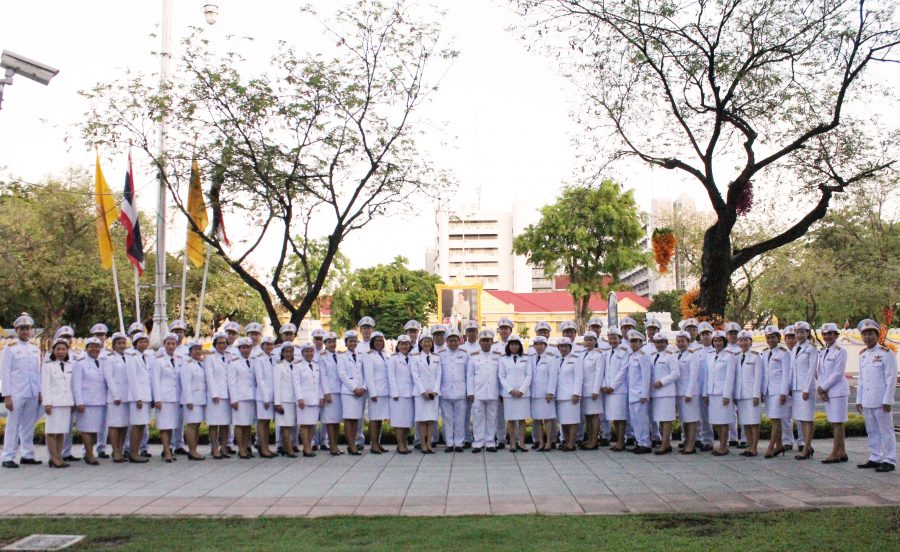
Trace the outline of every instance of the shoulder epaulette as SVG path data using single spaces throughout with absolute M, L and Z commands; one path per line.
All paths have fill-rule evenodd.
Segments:
M 418 352 L 414 352 L 410 353 L 410 356 L 419 356 L 420 354 L 420 352 L 416 351 Z
M 837 343 L 833 345 L 833 348 L 836 350 L 840 350 L 842 349 L 839 344 L 838 345 Z
M 506 353 L 502 353 L 498 351 L 490 351 L 496 355 L 501 356 L 502 356 Z
M 758 352 L 754 350 L 749 350 L 748 353 L 759 356 L 759 352 Z
M 879 345 L 880 349 L 887 352 L 890 352 L 890 350 L 887 346 L 881 345 Z
M 469 353 L 472 357 L 473 356 L 477 355 L 481 352 L 479 351 L 476 351 Z
M 125 354 L 131 356 L 136 356 L 138 353 L 139 352 L 135 349 L 129 349 L 125 351 Z
M 782 343 L 779 343 L 776 348 L 776 349 L 780 349 L 784 351 L 788 351 L 787 347 Z

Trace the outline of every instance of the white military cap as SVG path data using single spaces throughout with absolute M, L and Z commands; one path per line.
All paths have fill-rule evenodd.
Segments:
M 61 337 L 56 337 L 58 338 L 55 338 L 51 346 L 51 351 L 56 345 L 60 344 L 64 344 L 68 349 L 69 345 L 69 341 Z
M 772 335 L 779 335 L 781 334 L 781 330 L 775 325 L 769 325 L 765 327 L 764 332 L 765 336 Z
M 699 333 L 710 332 L 710 333 L 714 332 L 714 328 L 713 327 L 709 322 L 705 321 L 703 322 L 702 322 L 698 325 Z
M 795 335 L 795 326 L 793 325 L 789 325 L 784 328 L 783 334 L 786 336 L 789 335 Z
M 289 333 L 293 333 L 296 334 L 297 328 L 293 323 L 286 323 L 281 326 L 279 330 L 279 334 Z
M 176 320 L 169 324 L 169 329 L 171 330 L 175 330 L 179 329 L 182 330 L 186 330 L 186 325 L 184 321 L 182 320 Z
M 488 329 L 486 329 L 481 331 L 478 335 L 479 342 L 481 340 L 487 339 L 493 341 L 494 337 L 494 332 Z
M 537 336 L 532 340 L 532 344 L 542 343 L 544 344 L 548 344 L 548 339 L 544 336 Z
M 108 334 L 109 330 L 107 326 L 102 323 L 98 323 L 93 325 L 90 329 L 90 334 L 95 334 L 99 333 Z
M 564 337 L 559 337 L 556 342 L 556 346 L 559 347 L 565 346 L 570 347 L 572 346 L 572 342 L 570 338 L 563 336 Z
M 447 333 L 447 328 L 445 325 L 441 324 L 436 324 L 438 325 L 433 326 L 431 333 L 433 334 L 440 333 Z
M 354 330 L 348 330 L 344 332 L 343 340 L 344 339 L 345 340 L 353 338 L 354 339 L 358 339 L 358 333 Z
M 234 321 L 230 321 L 224 325 L 223 330 L 226 332 L 232 331 L 236 333 L 240 333 L 241 329 L 241 325 Z
M 654 334 L 653 341 L 657 342 L 661 341 L 668 342 L 668 337 L 662 332 L 656 332 L 658 333 Z
M 127 335 L 121 332 L 116 332 L 112 334 L 111 338 L 111 342 L 113 343 L 117 340 L 120 339 L 128 339 Z
M 408 335 L 402 334 L 397 337 L 397 343 L 404 343 L 411 344 L 411 339 Z
M 595 340 L 599 339 L 598 338 L 596 333 L 592 331 L 586 331 L 583 336 L 583 338 L 591 338 Z
M 327 332 L 325 335 L 325 340 L 337 340 L 338 336 L 335 332 Z
M 179 344 L 180 340 L 180 339 L 178 335 L 174 333 L 168 332 L 170 333 L 165 334 L 163 338 L 163 343 L 170 340 L 174 341 Z
M 507 327 L 511 328 L 515 327 L 511 319 L 507 317 L 501 317 L 498 321 L 497 328 L 503 327 Z
M 476 332 L 479 328 L 479 325 L 477 321 L 473 320 L 468 320 L 465 325 L 464 328 L 465 331 L 472 330 L 476 330 Z
M 384 335 L 382 332 L 376 331 L 371 334 L 371 335 L 369 339 L 370 342 L 379 337 L 384 339 Z
M 691 337 L 689 333 L 686 331 L 680 331 L 674 336 L 677 338 L 679 337 L 684 338 L 690 341 Z
M 752 341 L 753 337 L 753 334 L 749 331 L 745 330 L 741 330 L 738 335 L 738 339 L 748 339 Z
M 588 326 L 592 326 L 596 325 L 598 326 L 602 326 L 603 324 L 602 318 L 598 317 L 593 317 L 588 321 Z
M 637 325 L 634 319 L 630 317 L 625 317 L 620 320 L 619 326 L 621 327 L 624 326 L 629 325 L 633 327 Z
M 726 333 L 733 332 L 740 332 L 741 328 L 739 324 L 735 322 L 727 322 L 725 325 L 724 330 Z
M 274 344 L 275 340 L 275 336 L 263 336 L 260 341 L 261 344 L 270 343 Z
M 263 325 L 257 322 L 252 322 L 246 325 L 245 330 L 247 334 L 255 332 L 258 333 L 262 333 L 263 329 Z
M 149 340 L 149 336 L 146 334 L 142 332 L 138 332 L 133 335 L 131 339 L 132 339 L 132 343 L 135 343 L 140 340 L 143 339 Z
M 811 327 L 809 323 L 805 321 L 799 321 L 794 323 L 794 329 L 797 330 L 803 329 L 801 330 L 811 331 Z
M 368 326 L 374 327 L 375 326 L 375 322 L 373 318 L 368 316 L 364 316 L 359 320 L 358 325 L 359 327 Z
M 518 342 L 521 346 L 522 341 L 519 335 L 517 334 L 511 334 L 507 339 L 507 343 L 513 341 Z
M 74 337 L 74 331 L 71 326 L 64 325 L 59 328 L 55 333 L 54 337 L 57 338 L 63 336 Z
M 461 337 L 458 331 L 454 329 L 451 329 L 447 334 L 446 338 L 455 337 L 459 338 Z
M 635 330 L 630 330 L 627 335 L 629 341 L 638 340 L 643 341 L 641 342 L 645 341 L 644 335 Z
M 305 342 L 299 346 L 301 353 L 306 350 L 315 350 L 315 348 L 314 344 L 307 342 Z
M 682 328 L 686 329 L 687 328 L 692 326 L 694 327 L 698 327 L 698 321 L 694 318 L 688 318 L 682 321 Z
M 294 349 L 297 347 L 294 343 L 290 342 L 283 342 L 281 345 L 281 350 L 288 349 Z
M 428 331 L 427 330 L 422 332 L 421 332 L 418 337 L 418 343 L 420 343 L 425 339 L 433 340 L 432 334 Z
M 87 339 L 86 339 L 84 343 L 86 347 L 90 345 L 96 345 L 102 347 L 102 343 L 100 339 L 95 337 L 91 337 Z
M 550 324 L 545 321 L 538 321 L 535 325 L 535 332 L 539 331 L 540 330 L 544 330 L 551 331 L 551 329 Z
M 860 321 L 857 327 L 857 329 L 861 332 L 869 330 L 874 330 L 872 331 L 880 332 L 880 325 L 872 319 L 865 319 Z
M 834 323 L 824 323 L 820 329 L 820 332 L 825 333 L 831 332 L 835 332 L 835 333 L 839 332 L 838 326 Z
M 725 331 L 717 330 L 712 333 L 712 339 L 719 338 L 726 339 Z
M 188 341 L 187 346 L 187 347 L 189 351 L 192 349 L 197 348 L 201 348 L 202 350 L 202 343 L 198 340 L 193 339 Z
M 252 341 L 250 338 L 246 337 L 240 337 L 242 338 L 238 338 L 235 342 L 235 346 L 239 348 L 245 346 L 252 347 Z
M 226 339 L 227 341 L 227 337 L 224 332 L 218 331 L 220 332 L 216 332 L 213 334 L 211 339 L 213 344 L 215 344 L 216 340 L 221 339 Z
M 404 331 L 413 330 L 421 330 L 421 324 L 416 320 L 412 319 L 412 320 L 407 321 L 404 326 Z
M 326 332 L 322 329 L 316 329 L 311 332 L 311 337 L 315 338 L 319 337 L 324 339 L 325 333 Z
M 645 322 L 645 328 L 651 328 L 661 329 L 661 323 L 656 319 L 650 319 Z
M 571 321 L 565 321 L 561 323 L 560 327 L 560 331 L 572 330 L 576 330 L 577 332 L 577 326 L 575 322 L 570 320 Z
M 130 335 L 136 332 L 146 332 L 146 328 L 142 323 L 138 322 L 133 322 L 128 328 L 128 334 Z
M 610 326 L 607 332 L 607 335 L 616 335 L 620 337 L 622 337 L 622 333 L 618 326 Z

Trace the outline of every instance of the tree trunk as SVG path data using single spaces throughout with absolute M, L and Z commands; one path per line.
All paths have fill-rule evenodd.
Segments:
M 702 268 L 699 296 L 697 300 L 698 312 L 700 316 L 712 318 L 724 317 L 725 310 L 732 271 L 732 249 L 730 235 L 730 226 L 718 221 L 704 233 L 703 247 L 701 264 Z
M 590 295 L 584 296 L 580 294 L 571 294 L 573 299 L 574 311 L 574 320 L 578 326 L 579 334 L 585 331 L 590 313 L 589 307 Z

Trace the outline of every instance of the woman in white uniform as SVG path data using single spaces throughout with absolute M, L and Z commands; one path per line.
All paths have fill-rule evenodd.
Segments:
M 70 465 L 62 460 L 62 451 L 65 435 L 71 431 L 71 416 L 74 399 L 72 384 L 73 363 L 69 359 L 69 345 L 67 339 L 58 338 L 54 341 L 51 351 L 51 359 L 43 365 L 41 372 L 41 384 L 40 389 L 46 416 L 45 425 L 46 442 L 50 458 L 48 464 L 50 468 L 66 468 Z
M 504 355 L 500 357 L 498 372 L 502 399 L 504 403 L 504 416 L 507 426 L 511 454 L 519 451 L 526 452 L 525 443 L 526 424 L 530 414 L 531 406 L 531 384 L 532 376 L 531 363 L 525 354 L 521 340 L 518 335 L 513 334 L 508 338 L 505 346 Z
M 93 466 L 100 465 L 94 454 L 94 446 L 97 440 L 97 436 L 105 422 L 105 415 L 107 400 L 107 388 L 100 360 L 102 344 L 98 338 L 92 337 L 85 341 L 86 355 L 73 366 L 72 379 L 72 387 L 76 416 L 76 425 L 85 447 L 84 463 Z
M 149 336 L 139 331 L 132 336 L 133 349 L 126 352 L 126 363 L 129 392 L 130 453 L 127 460 L 131 463 L 145 463 L 149 460 L 140 456 L 140 445 L 145 428 L 149 425 L 153 406 L 153 380 L 149 357 L 146 351 L 149 345 Z
M 344 430 L 348 445 L 348 454 L 357 456 L 361 454 L 357 449 L 356 438 L 359 427 L 359 420 L 363 414 L 366 398 L 366 391 L 361 359 L 361 354 L 357 352 L 358 338 L 357 332 L 353 330 L 344 332 L 344 339 L 347 350 L 338 357 L 338 372 L 342 383 L 341 390 L 342 412 L 344 419 Z
M 804 439 L 804 446 L 801 452 L 794 457 L 798 460 L 812 459 L 814 452 L 812 442 L 814 431 L 816 396 L 816 371 L 818 360 L 818 353 L 815 346 L 809 341 L 811 329 L 809 324 L 803 320 L 794 324 L 797 343 L 792 351 L 792 406 L 794 418 L 799 423 Z
M 320 354 L 319 361 L 321 376 L 327 383 L 330 393 L 326 396 L 324 404 L 320 412 L 320 421 L 325 425 L 331 457 L 343 454 L 338 445 L 338 439 L 340 428 L 340 424 L 343 418 L 342 411 L 341 391 L 342 383 L 338 371 L 338 357 L 336 351 L 336 345 L 337 335 L 333 332 L 327 332 L 324 339 L 324 352 Z
M 414 422 L 414 408 L 415 386 L 412 373 L 411 339 L 406 335 L 400 335 L 397 339 L 396 347 L 397 353 L 390 358 L 388 373 L 391 398 L 390 407 L 390 422 L 394 432 L 397 445 L 397 453 L 403 455 L 409 454 L 408 441 L 409 430 Z
M 583 336 L 584 346 L 582 351 L 576 354 L 580 356 L 583 368 L 583 381 L 581 409 L 584 420 L 584 440 L 580 448 L 584 450 L 596 450 L 600 447 L 598 441 L 601 428 L 601 417 L 604 411 L 601 390 L 605 367 L 603 360 L 603 352 L 597 349 L 598 335 L 593 331 L 586 331 Z
M 672 424 L 675 419 L 677 387 L 680 372 L 677 358 L 668 349 L 668 338 L 661 332 L 654 334 L 654 345 L 657 351 L 651 355 L 651 383 L 650 395 L 653 421 L 658 423 L 662 442 L 654 454 L 659 455 L 670 454 L 672 450 L 670 439 Z
M 127 336 L 119 331 L 112 335 L 112 346 L 113 352 L 101 361 L 108 392 L 107 401 L 107 416 L 108 436 L 112 451 L 113 463 L 123 463 L 127 461 L 123 453 L 125 437 L 129 422 L 128 387 L 126 362 L 124 354 L 127 347 Z
M 230 458 L 227 448 L 228 427 L 231 423 L 231 405 L 228 393 L 228 368 L 230 352 L 228 354 L 228 337 L 223 333 L 217 333 L 213 337 L 212 341 L 214 352 L 205 358 L 205 366 L 207 385 L 206 421 L 208 426 L 211 456 L 215 459 Z
M 369 351 L 361 357 L 366 390 L 368 394 L 368 407 L 370 450 L 373 454 L 380 454 L 387 451 L 380 443 L 382 421 L 390 419 L 390 395 L 387 371 L 387 358 L 385 352 L 385 340 L 382 332 L 373 332 L 369 341 Z
M 568 337 L 560 337 L 556 343 L 561 356 L 557 382 L 556 397 L 557 416 L 563 432 L 564 442 L 560 450 L 567 452 L 576 451 L 575 442 L 579 423 L 581 419 L 580 403 L 583 381 L 583 371 L 580 359 L 571 354 L 572 342 Z
M 274 379 L 273 371 L 276 360 L 273 354 L 275 346 L 273 336 L 263 336 L 260 343 L 260 353 L 252 360 L 256 389 L 257 447 L 260 457 L 268 459 L 277 456 L 269 449 L 270 429 L 270 423 L 275 419 L 274 402 Z
M 699 358 L 702 353 L 699 349 L 694 353 L 688 348 L 692 340 L 691 335 L 685 331 L 681 331 L 676 334 L 676 351 L 673 355 L 678 367 L 679 376 L 676 385 L 676 393 L 678 414 L 682 425 L 684 447 L 679 453 L 687 455 L 696 453 L 697 431 L 697 424 L 700 420 L 699 374 L 700 370 L 700 363 Z
M 321 377 L 320 366 L 315 360 L 315 346 L 311 343 L 304 343 L 300 348 L 302 360 L 295 363 L 292 375 L 295 395 L 297 400 L 297 424 L 299 428 L 304 457 L 315 457 L 316 455 L 312 450 L 313 433 L 319 419 L 320 409 L 325 400 L 326 396 L 330 396 L 326 381 Z
M 537 436 L 536 444 L 539 451 L 548 453 L 551 449 L 551 444 L 554 440 L 553 429 L 556 418 L 556 412 L 555 397 L 559 366 L 559 362 L 554 356 L 546 354 L 548 342 L 547 338 L 539 335 L 535 337 L 532 343 L 535 352 L 530 358 L 532 377 L 531 386 L 530 413 L 535 430 L 532 434 Z
M 174 332 L 164 335 L 163 342 L 163 348 L 154 360 L 153 365 L 153 373 L 157 414 L 157 424 L 163 449 L 162 453 L 165 462 L 170 463 L 175 461 L 171 446 L 173 431 L 182 424 L 181 419 L 181 408 L 179 402 L 180 391 L 179 366 L 180 361 L 176 359 L 176 351 L 181 340 Z
M 292 432 L 297 423 L 296 413 L 297 401 L 293 380 L 295 347 L 292 343 L 286 342 L 281 345 L 279 362 L 273 368 L 273 401 L 275 413 L 275 422 L 276 430 L 280 432 L 282 441 L 282 455 L 292 458 L 297 458 L 293 446 Z
M 238 454 L 241 459 L 249 459 L 253 457 L 250 447 L 251 428 L 256 420 L 256 394 L 255 375 L 250 357 L 252 346 L 251 338 L 243 337 L 236 340 L 235 344 L 238 351 L 238 357 L 229 363 L 227 373 L 228 392 L 231 403 L 235 440 L 238 447 Z
M 821 462 L 827 464 L 844 462 L 848 460 L 845 446 L 844 425 L 848 418 L 849 386 L 845 377 L 847 358 L 847 351 L 837 344 L 839 333 L 837 325 L 833 323 L 827 323 L 822 326 L 821 330 L 826 347 L 819 354 L 819 359 L 817 371 L 818 381 L 817 394 L 824 404 L 828 422 L 832 425 L 833 439 L 833 448 L 830 454 Z
M 205 409 L 207 401 L 207 394 L 206 373 L 203 363 L 203 350 L 200 341 L 189 341 L 188 346 L 189 357 L 181 365 L 179 371 L 181 390 L 181 402 L 183 407 L 184 437 L 188 447 L 188 460 L 198 461 L 206 459 L 197 450 L 199 439 L 199 426 L 205 419 Z
M 771 433 L 767 449 L 763 458 L 772 458 L 779 454 L 784 455 L 783 434 L 782 420 L 789 410 L 787 406 L 790 396 L 790 353 L 786 347 L 780 343 L 781 333 L 778 327 L 773 324 L 765 328 L 764 332 L 768 348 L 762 352 L 761 357 L 763 364 L 763 382 L 762 395 L 764 399 L 766 414 L 771 420 Z
M 760 402 L 762 389 L 763 369 L 761 358 L 757 352 L 751 350 L 753 336 L 749 331 L 743 330 L 738 334 L 738 344 L 741 352 L 735 354 L 735 391 L 734 395 L 738 411 L 738 418 L 743 426 L 748 443 L 748 449 L 739 453 L 742 457 L 756 457 L 759 438 L 761 418 L 761 406 Z
M 434 343 L 430 334 L 426 332 L 420 335 L 418 343 L 418 352 L 413 354 L 412 375 L 416 391 L 414 411 L 415 419 L 421 439 L 421 453 L 426 454 L 434 454 L 432 443 L 439 412 L 439 401 L 440 387 L 442 375 L 440 357 L 433 352 Z
M 628 366 L 627 358 L 629 353 L 627 345 L 622 344 L 622 332 L 617 326 L 611 326 L 608 330 L 608 340 L 610 347 L 604 354 L 604 380 L 600 390 L 604 393 L 604 411 L 607 418 L 611 422 L 616 434 L 616 443 L 611 445 L 610 450 L 614 452 L 624 452 L 626 448 L 626 423 L 628 419 L 628 384 L 627 380 Z
M 725 349 L 726 343 L 725 333 L 720 330 L 713 332 L 712 339 L 713 350 L 707 353 L 707 379 L 704 391 L 704 401 L 708 407 L 709 415 L 709 420 L 719 441 L 719 448 L 711 452 L 716 456 L 723 456 L 728 454 L 728 433 L 730 424 L 735 420 L 735 410 L 731 402 L 733 397 L 735 373 L 733 358 L 734 354 Z

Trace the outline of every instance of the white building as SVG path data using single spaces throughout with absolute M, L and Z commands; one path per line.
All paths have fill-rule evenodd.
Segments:
M 521 293 L 553 289 L 552 279 L 545 278 L 542 270 L 534 268 L 528 264 L 524 256 L 514 255 L 512 249 L 513 238 L 539 219 L 538 210 L 521 201 L 513 202 L 511 211 L 494 211 L 480 210 L 473 206 L 452 210 L 439 210 L 435 213 L 437 230 L 435 247 L 426 250 L 425 269 L 440 276 L 445 283 L 482 283 L 485 289 L 510 291 Z
M 631 286 L 634 292 L 641 296 L 652 298 L 657 292 L 672 291 L 678 289 L 687 290 L 697 285 L 697 279 L 687 274 L 687 266 L 676 246 L 676 253 L 666 274 L 660 274 L 654 262 L 650 267 L 638 268 L 620 275 L 622 282 Z M 641 244 L 645 251 L 652 253 L 651 237 L 655 229 L 665 227 L 673 228 L 677 238 L 679 221 L 682 217 L 696 214 L 696 208 L 693 199 L 683 193 L 676 200 L 659 198 L 651 200 L 651 209 L 649 213 L 644 213 L 643 236 Z

